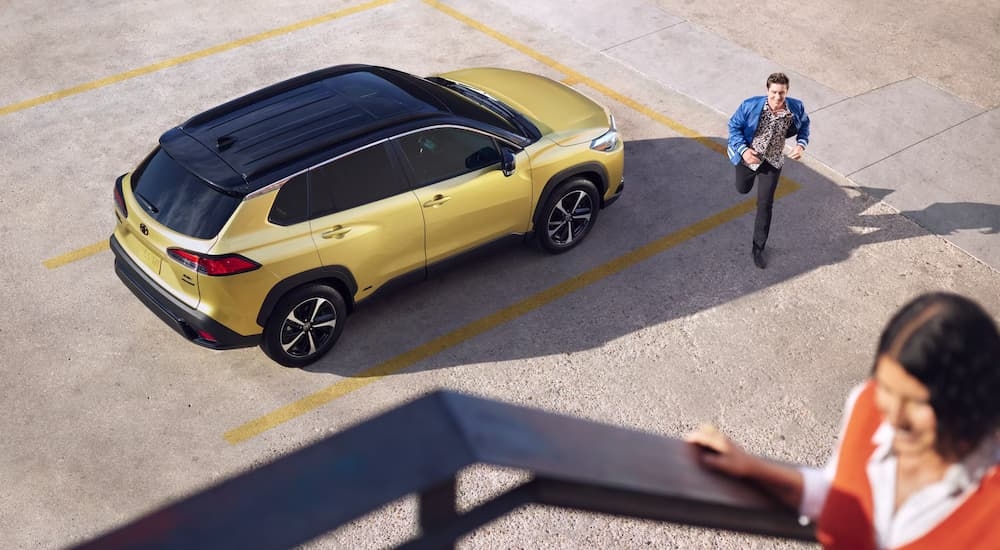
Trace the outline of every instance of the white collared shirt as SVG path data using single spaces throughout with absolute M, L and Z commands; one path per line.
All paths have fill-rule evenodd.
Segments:
M 1000 441 L 997 436 L 988 437 L 972 452 L 961 461 L 949 466 L 941 480 L 926 486 L 915 492 L 894 512 L 895 505 L 897 460 L 891 449 L 894 433 L 893 427 L 883 421 L 871 439 L 876 448 L 869 459 L 866 470 L 873 498 L 873 520 L 878 548 L 884 549 L 898 547 L 918 539 L 939 524 L 965 501 L 977 487 L 988 470 L 1000 462 Z M 803 496 L 798 513 L 812 521 L 818 519 L 837 468 L 840 442 L 825 467 L 821 469 L 805 467 L 799 469 L 803 477 Z M 840 433 L 842 439 L 851 412 L 863 385 L 853 390 L 848 398 Z

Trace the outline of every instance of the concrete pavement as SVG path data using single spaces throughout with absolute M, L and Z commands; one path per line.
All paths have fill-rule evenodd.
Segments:
M 953 245 L 965 234 L 984 243 L 980 259 L 995 249 L 996 195 L 989 199 L 989 152 L 997 148 L 996 6 L 960 0 L 939 7 L 925 2 L 837 3 L 837 10 L 781 0 L 747 3 L 666 1 L 324 0 L 195 3 L 190 0 L 107 2 L 84 6 L 57 0 L 0 9 L 5 77 L 0 82 L 1 225 L 12 251 L 1 257 L 0 360 L 0 433 L 0 548 L 58 548 L 301 446 L 431 389 L 446 388 L 677 437 L 704 420 L 718 424 L 753 451 L 805 464 L 821 464 L 833 443 L 845 393 L 868 373 L 873 342 L 890 312 L 919 292 L 944 287 L 976 298 L 991 312 L 1000 312 L 1000 276 Z M 554 258 L 517 247 L 361 308 L 352 318 L 335 353 L 309 370 L 280 369 L 254 349 L 215 353 L 184 342 L 132 296 L 114 277 L 105 243 L 113 222 L 111 184 L 144 156 L 162 131 L 210 105 L 308 70 L 347 61 L 380 63 L 423 74 L 477 65 L 496 65 L 548 74 L 609 103 L 627 139 L 627 192 L 577 251 Z M 731 170 L 718 152 L 729 114 L 744 96 L 762 91 L 764 75 L 783 69 L 815 117 L 813 143 L 804 162 L 790 164 L 785 174 L 802 186 L 777 203 L 769 269 L 754 269 L 748 254 L 753 208 L 720 219 L 718 215 L 747 200 L 732 191 Z M 463 548 L 774 548 L 776 541 L 677 526 L 534 508 L 509 516 L 466 539 Z M 412 502 L 404 499 L 308 547 L 313 548 L 379 548 L 404 541 L 415 525 Z M 224 439 L 231 430 L 340 384 L 359 388 L 238 444 Z M 463 504 L 517 483 L 520 473 L 475 470 L 461 481 Z M 452 337 L 527 301 L 532 307 L 474 337 Z M 589 284 L 555 300 L 534 298 L 595 271 Z M 930 173 L 938 153 L 957 160 L 949 178 Z M 621 268 L 623 256 L 651 247 L 659 252 Z M 391 375 L 372 378 L 371 370 L 392 361 L 403 366 Z M 937 225 L 946 242 L 896 213 Z M 77 250 L 94 250 L 55 266 L 48 261 Z M 759 29 L 781 22 L 779 38 Z

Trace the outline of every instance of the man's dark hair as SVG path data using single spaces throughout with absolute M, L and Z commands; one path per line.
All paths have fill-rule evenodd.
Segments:
M 780 72 L 776 72 L 771 74 L 767 79 L 765 87 L 769 89 L 771 84 L 778 84 L 782 85 L 789 86 L 789 78 L 785 74 Z
M 952 293 L 938 292 L 921 295 L 907 304 L 892 317 L 881 336 L 876 357 L 885 356 L 895 360 L 911 375 L 927 387 L 937 423 L 936 447 L 941 456 L 960 459 L 1000 426 L 1000 334 L 994 321 L 978 304 L 967 298 Z

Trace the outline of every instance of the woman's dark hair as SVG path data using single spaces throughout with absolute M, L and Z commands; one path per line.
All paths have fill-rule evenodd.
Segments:
M 1000 334 L 994 321 L 978 304 L 967 298 L 952 293 L 938 292 L 921 295 L 907 304 L 892 317 L 881 336 L 877 357 L 886 356 L 895 360 L 909 373 L 928 388 L 937 423 L 937 449 L 942 455 L 961 458 L 1000 426 Z

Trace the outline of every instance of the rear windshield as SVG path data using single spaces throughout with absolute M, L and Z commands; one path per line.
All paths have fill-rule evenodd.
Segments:
M 137 175 L 133 180 L 133 195 L 146 212 L 160 223 L 173 230 L 195 238 L 207 239 L 216 236 L 240 203 L 242 198 L 224 194 L 213 188 L 181 166 L 161 148 L 157 149 L 137 171 Z

